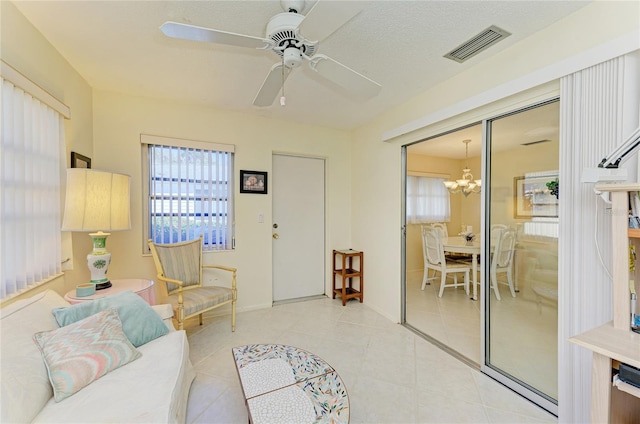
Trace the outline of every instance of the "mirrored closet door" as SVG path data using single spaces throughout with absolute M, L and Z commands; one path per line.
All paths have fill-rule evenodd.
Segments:
M 558 276 L 559 120 L 559 101 L 553 100 L 423 140 L 404 147 L 405 189 L 405 245 L 404 324 L 462 360 L 490 375 L 549 410 L 557 413 L 558 382 L 557 367 Z M 437 262 L 449 264 L 446 268 L 436 266 Z
M 406 273 L 406 323 L 446 349 L 478 367 L 481 362 L 481 343 L 480 302 L 472 300 L 474 279 L 479 285 L 480 269 L 477 260 L 475 278 L 473 274 L 472 254 L 452 251 L 468 249 L 464 246 L 462 233 L 473 233 L 475 238 L 470 249 L 479 254 L 481 237 L 481 186 L 476 186 L 465 193 L 460 185 L 449 190 L 445 184 L 466 178 L 474 182 L 481 179 L 482 125 L 476 124 L 411 145 L 406 148 Z M 438 228 L 444 262 L 451 264 L 443 273 L 438 267 L 437 250 L 427 254 L 429 241 L 424 237 L 426 230 Z M 469 271 L 468 293 L 464 286 L 465 270 Z
M 485 368 L 504 380 L 515 382 L 529 389 L 547 409 L 553 410 L 558 398 L 558 239 L 560 182 L 558 178 L 559 160 L 559 101 L 552 101 L 488 121 L 486 126 L 487 166 L 488 183 L 485 187 L 487 196 L 485 251 L 491 252 L 484 262 L 486 325 Z

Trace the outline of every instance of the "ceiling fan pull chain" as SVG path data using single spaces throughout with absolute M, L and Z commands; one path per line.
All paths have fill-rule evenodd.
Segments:
M 284 107 L 286 103 L 285 92 L 285 87 L 284 89 L 285 81 L 285 72 L 284 55 L 282 58 L 282 64 L 281 68 L 282 72 L 282 95 L 280 99 L 280 103 L 282 107 Z

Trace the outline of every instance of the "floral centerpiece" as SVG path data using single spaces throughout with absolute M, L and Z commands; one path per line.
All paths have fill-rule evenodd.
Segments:
M 466 243 L 470 245 L 474 241 L 476 236 L 472 233 L 466 233 L 464 234 L 463 235 L 464 240 L 465 238 Z

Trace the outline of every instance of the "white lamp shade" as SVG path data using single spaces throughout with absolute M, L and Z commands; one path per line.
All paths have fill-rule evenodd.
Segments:
M 65 208 L 62 226 L 62 231 L 110 231 L 127 230 L 131 228 L 130 215 L 130 177 L 126 175 L 81 168 L 67 169 L 67 178 Z

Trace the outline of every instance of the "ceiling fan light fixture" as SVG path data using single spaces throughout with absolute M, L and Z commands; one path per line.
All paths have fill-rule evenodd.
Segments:
M 286 67 L 291 68 L 296 68 L 300 66 L 302 62 L 302 55 L 299 49 L 295 47 L 289 47 L 284 50 L 283 60 Z

